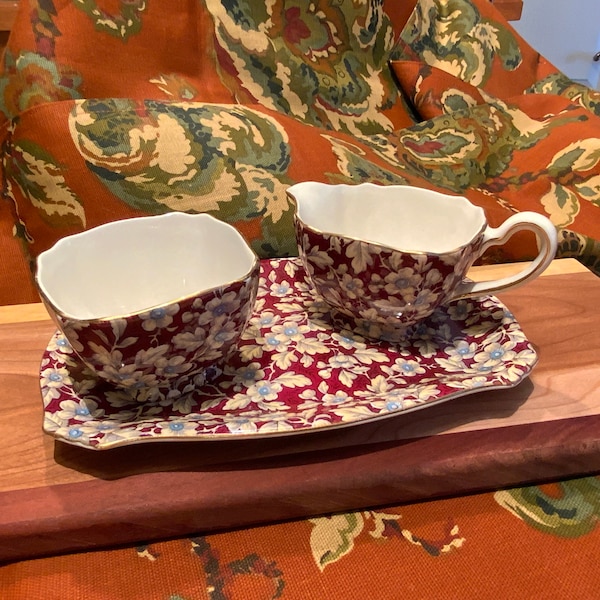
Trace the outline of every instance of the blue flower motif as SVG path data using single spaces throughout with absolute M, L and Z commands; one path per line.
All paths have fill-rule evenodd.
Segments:
M 266 315 L 262 316 L 259 320 L 259 324 L 262 326 L 267 326 L 273 323 L 274 319 L 274 315 L 270 314 L 271 315 Z
M 266 338 L 266 343 L 271 346 L 275 347 L 280 344 L 280 341 L 274 336 L 270 336 Z
M 159 320 L 163 318 L 166 314 L 166 312 L 164 308 L 155 308 L 150 311 L 150 318 L 154 320 Z
M 58 337 L 56 340 L 56 345 L 62 348 L 69 348 L 70 346 L 69 342 L 68 341 L 65 337 Z

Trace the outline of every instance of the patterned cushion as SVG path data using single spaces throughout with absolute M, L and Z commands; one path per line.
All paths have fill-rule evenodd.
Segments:
M 358 134 L 371 134 L 384 132 L 411 124 L 412 120 L 397 91 L 387 67 L 387 62 L 394 47 L 394 26 L 385 11 L 387 1 L 353 3 L 300 1 L 292 3 L 276 0 L 267 4 L 244 0 L 206 0 L 206 7 L 214 21 L 215 44 L 221 76 L 238 101 L 245 103 L 256 103 L 321 127 Z
M 585 108 L 558 95 L 518 95 L 507 102 L 499 100 L 434 118 L 399 132 L 399 157 L 401 161 L 422 172 L 436 185 L 451 188 L 471 198 L 473 193 L 485 194 L 513 212 L 531 210 L 547 215 L 558 228 L 565 243 L 561 248 L 565 255 L 571 255 L 568 248 L 573 249 L 573 233 L 579 242 L 578 257 L 600 273 L 598 254 L 600 235 L 598 208 L 600 204 L 600 118 Z
M 235 225 L 261 257 L 293 255 L 297 253 L 292 219 L 294 210 L 285 192 L 287 186 L 303 179 L 339 183 L 376 182 L 382 184 L 407 184 L 461 192 L 456 182 L 422 171 L 430 156 L 419 162 L 397 158 L 396 135 L 353 136 L 321 129 L 258 106 L 106 99 L 65 101 L 41 105 L 24 112 L 11 129 L 5 162 L 6 182 L 18 216 L 20 238 L 27 242 L 31 260 L 62 237 L 119 218 L 172 211 L 209 212 Z M 491 198 L 474 192 L 478 203 L 485 206 L 491 223 L 497 226 L 511 211 Z M 526 258 L 533 252 L 532 246 L 509 245 L 504 259 Z M 412 128 L 403 130 L 405 142 Z M 435 166 L 435 173 L 447 172 Z M 466 179 L 462 188 L 469 188 Z
M 557 71 L 550 63 L 523 40 L 490 2 L 465 0 L 419 0 L 400 37 L 394 56 L 394 60 L 411 61 L 417 64 L 408 69 L 406 65 L 397 65 L 395 71 L 401 87 L 415 103 L 414 92 L 415 70 L 418 64 L 419 77 L 428 80 L 421 83 L 432 96 L 426 104 L 428 108 L 438 105 L 447 113 L 455 100 L 446 103 L 441 95 L 449 86 L 476 99 L 475 88 L 481 93 L 506 99 L 521 93 L 536 82 Z M 431 70 L 423 69 L 425 65 L 436 68 Z
M 557 72 L 549 75 L 531 85 L 524 93 L 529 94 L 552 94 L 562 96 L 600 116 L 600 91 L 594 90 L 580 83 L 574 81 L 561 73 Z
M 395 38 L 394 30 L 402 26 L 413 1 L 407 0 L 398 8 L 392 0 L 393 19 L 387 15 L 383 1 L 343 4 L 301 0 L 290 7 L 282 0 L 266 4 L 242 0 L 227 2 L 221 0 L 152 2 L 137 0 L 119 3 L 76 2 L 63 0 L 58 11 L 53 2 L 35 3 L 30 8 L 23 5 L 11 34 L 3 66 L 5 77 L 0 83 L 0 112 L 9 118 L 34 105 L 66 99 L 117 97 L 252 104 L 256 103 L 313 124 L 337 130 L 377 133 L 408 125 L 413 121 L 394 85 L 387 63 Z M 397 24 L 398 14 L 405 19 Z
M 59 11 L 50 3 L 23 3 L 4 58 L 0 87 L 2 169 L 16 235 L 26 249 L 29 262 L 61 237 L 116 219 L 171 211 L 208 212 L 235 225 L 261 257 L 288 256 L 297 252 L 292 222 L 293 208 L 284 190 L 297 181 L 404 183 L 464 194 L 483 207 L 494 227 L 515 211 L 531 208 L 549 214 L 565 236 L 564 252 L 581 257 L 599 240 L 594 222 L 595 193 L 591 147 L 596 126 L 589 109 L 598 105 L 597 98 L 556 79 L 556 71 L 518 37 L 489 3 L 482 0 L 419 0 L 405 28 L 404 20 L 414 1 L 373 0 L 356 4 L 274 1 L 265 5 L 247 0 L 155 3 L 132 0 L 113 9 L 95 10 L 96 3 L 63 1 Z M 534 241 L 518 235 L 499 253 L 485 260 L 515 260 L 532 256 Z M 413 106 L 403 100 L 394 84 L 390 61 L 423 118 L 435 117 L 415 126 Z M 536 85 L 563 90 L 557 104 L 535 104 Z M 581 172 L 582 182 L 567 179 L 558 167 L 565 161 Z M 457 115 L 444 124 L 435 115 Z M 527 91 L 514 105 L 509 96 Z M 103 57 L 111 55 L 110 69 Z
M 340 175 L 331 135 L 321 135 L 322 131 L 258 106 L 193 103 L 171 103 L 125 99 L 67 101 L 43 104 L 23 113 L 15 123 L 10 135 L 10 147 L 5 158 L 5 173 L 21 224 L 21 235 L 28 240 L 32 258 L 59 238 L 115 219 L 170 211 L 209 212 L 235 225 L 246 237 L 260 256 L 285 256 L 296 252 L 292 220 L 293 209 L 285 193 L 286 187 L 297 180 L 326 178 L 328 172 Z M 342 144 L 351 145 L 353 140 L 339 133 Z
M 442 114 L 449 113 L 487 102 L 492 97 L 482 90 L 446 72 L 419 61 L 390 61 L 390 66 L 398 81 L 404 94 L 412 100 L 414 110 L 422 118 L 429 119 Z

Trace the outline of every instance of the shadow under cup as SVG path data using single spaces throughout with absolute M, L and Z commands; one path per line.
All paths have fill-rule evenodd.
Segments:
M 78 357 L 98 378 L 127 391 L 136 401 L 154 401 L 187 393 L 218 375 L 235 348 L 252 312 L 257 294 L 260 262 L 235 228 L 206 214 L 169 213 L 161 216 L 135 218 L 111 223 L 63 239 L 38 257 L 36 280 L 43 302 Z
M 488 226 L 483 209 L 472 204 L 464 197 L 447 195 L 411 186 L 335 185 L 308 182 L 289 187 L 288 193 L 296 203 L 295 227 L 299 251 L 309 278 L 319 294 L 331 308 L 333 321 L 340 328 L 350 327 L 362 336 L 394 342 L 410 336 L 413 330 L 440 307 L 462 298 L 482 296 L 530 281 L 544 270 L 554 257 L 556 250 L 556 231 L 548 219 L 535 213 L 521 213 L 510 218 L 496 230 Z M 516 276 L 488 282 L 474 283 L 465 278 L 469 267 L 492 245 L 503 245 L 515 232 L 532 229 L 538 236 L 539 254 L 535 261 Z

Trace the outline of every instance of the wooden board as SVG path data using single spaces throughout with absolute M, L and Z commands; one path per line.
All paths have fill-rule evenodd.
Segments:
M 152 443 L 96 452 L 56 442 L 41 431 L 42 415 L 38 376 L 39 359 L 54 329 L 40 305 L 0 308 L 0 484 L 0 561 L 126 543 L 374 506 L 399 503 L 584 474 L 600 469 L 600 280 L 571 261 L 556 261 L 546 275 L 525 287 L 501 295 L 539 352 L 539 362 L 530 378 L 512 390 L 487 391 L 410 414 L 349 428 L 273 439 L 212 442 L 174 442 Z

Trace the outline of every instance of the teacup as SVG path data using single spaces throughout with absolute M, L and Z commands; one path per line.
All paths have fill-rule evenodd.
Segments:
M 333 310 L 334 323 L 349 324 L 365 337 L 397 341 L 409 335 L 411 328 L 428 317 L 439 307 L 459 299 L 486 295 L 524 284 L 539 275 L 554 258 L 557 247 L 557 233 L 550 220 L 537 213 L 525 212 L 510 216 L 498 229 L 489 226 L 482 208 L 475 206 L 464 197 L 447 195 L 430 190 L 400 185 L 381 186 L 373 184 L 338 185 L 304 182 L 288 187 L 288 194 L 296 204 L 295 224 L 299 251 L 309 278 L 319 294 Z M 515 276 L 478 283 L 466 279 L 467 270 L 491 246 L 504 244 L 515 232 L 530 230 L 538 236 L 538 256 Z
M 165 215 L 135 218 L 112 222 L 62 239 L 37 258 L 36 282 L 44 304 L 80 359 L 101 379 L 129 392 L 137 401 L 154 400 L 187 392 L 218 374 L 230 354 L 235 348 L 251 314 L 257 294 L 260 261 L 235 228 L 207 214 L 170 213 Z

